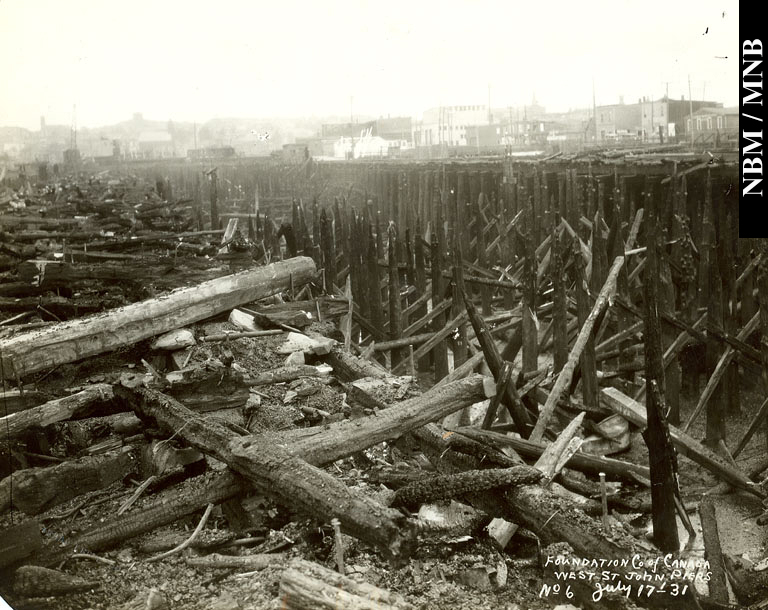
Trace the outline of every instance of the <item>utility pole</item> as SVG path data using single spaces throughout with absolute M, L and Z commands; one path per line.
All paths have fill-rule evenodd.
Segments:
M 691 126 L 691 147 L 694 148 L 695 138 L 694 134 L 695 132 L 693 110 L 690 79 L 690 75 L 688 75 L 689 102 L 690 128 Z
M 593 127 L 594 135 L 593 139 L 596 143 L 597 139 L 597 135 L 596 112 L 596 108 L 595 85 L 594 76 L 592 82 L 593 104 Z
M 488 87 L 488 124 L 491 125 L 492 123 L 491 100 L 491 85 L 489 82 Z

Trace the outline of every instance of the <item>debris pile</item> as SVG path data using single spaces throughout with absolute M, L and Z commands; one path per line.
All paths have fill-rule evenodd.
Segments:
M 89 315 L 31 326 L 12 319 L 0 341 L 0 368 L 3 383 L 0 592 L 15 608 L 434 608 L 527 608 L 578 607 L 721 608 L 764 603 L 766 461 L 753 451 L 746 469 L 743 460 L 768 407 L 753 404 L 755 389 L 745 386 L 740 399 L 747 420 L 744 426 L 722 392 L 765 364 L 753 342 L 764 330 L 759 307 L 768 305 L 766 257 L 759 242 L 746 252 L 726 246 L 726 232 L 714 233 L 711 179 L 706 177 L 703 221 L 689 233 L 683 220 L 687 201 L 676 187 L 701 169 L 669 179 L 585 175 L 518 175 L 512 204 L 484 196 L 503 189 L 485 176 L 456 178 L 475 211 L 416 196 L 416 215 L 401 195 L 388 218 L 405 217 L 404 232 L 392 221 L 385 227 L 371 199 L 359 211 L 341 196 L 327 209 L 294 201 L 290 228 L 261 250 L 244 268 L 189 282 L 185 287 Z M 126 184 L 95 184 L 86 198 L 110 196 L 135 210 Z M 675 195 L 680 220 L 661 209 L 662 193 Z M 541 188 L 562 178 L 562 207 Z M 738 431 L 739 442 L 726 444 L 715 418 Z M 435 178 L 429 171 L 409 182 L 416 194 Z M 720 259 L 739 266 L 736 278 L 721 274 Z M 14 272 L 29 281 L 33 263 L 21 262 Z M 225 250 L 235 232 L 229 224 L 217 247 Z M 707 380 L 703 393 L 680 370 Z M 167 182 L 151 191 L 172 199 Z M 178 222 L 166 203 L 162 222 Z M 748 546 L 732 529 L 752 532 Z M 705 349 L 707 362 L 685 360 Z M 209 260 L 232 264 L 217 251 Z M 183 222 L 163 230 L 187 231 Z M 706 411 L 706 437 L 698 419 Z M 706 279 L 707 299 L 697 293 Z

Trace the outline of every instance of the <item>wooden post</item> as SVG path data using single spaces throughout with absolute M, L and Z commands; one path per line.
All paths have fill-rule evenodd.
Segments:
M 388 291 L 389 313 L 389 334 L 390 340 L 400 339 L 402 327 L 400 295 L 400 289 L 396 250 L 397 246 L 396 231 L 394 223 L 390 223 L 388 230 Z M 391 367 L 393 368 L 401 362 L 404 356 L 403 348 L 395 348 L 390 351 Z
M 553 306 L 553 339 L 554 351 L 553 355 L 554 365 L 554 373 L 559 373 L 567 361 L 568 353 L 567 306 L 566 283 L 564 269 L 565 235 L 561 235 L 557 224 L 554 225 L 552 232 L 553 237 L 552 252 Z M 580 253 L 576 253 L 577 258 L 581 257 Z M 556 218 L 557 214 L 552 216 Z
M 485 227 L 480 226 L 477 230 L 477 242 L 478 264 L 481 268 L 486 269 L 488 268 L 486 250 Z M 491 303 L 491 294 L 489 286 L 481 286 L 480 289 L 483 315 L 488 316 L 492 314 Z M 478 202 L 478 206 L 480 207 L 480 202 Z
M 383 338 L 383 326 L 384 318 L 381 297 L 380 278 L 380 273 L 378 263 L 376 240 L 373 234 L 372 228 L 368 224 L 368 245 L 366 254 L 367 256 L 367 274 L 368 294 L 370 310 L 370 319 L 371 323 L 379 335 L 374 338 L 379 339 Z
M 416 233 L 414 247 L 414 257 L 415 275 L 416 297 L 418 298 L 426 293 L 426 281 L 425 258 L 424 247 L 425 243 L 423 237 L 421 221 L 421 217 L 417 217 L 416 224 Z M 427 306 L 425 304 L 414 312 L 414 318 L 420 319 L 427 314 Z M 419 361 L 418 366 L 420 371 L 428 370 L 429 362 L 429 358 L 424 358 Z
M 215 168 L 209 171 L 210 181 L 210 206 L 211 230 L 216 230 L 220 228 L 220 225 L 218 211 L 218 179 L 217 174 L 218 168 Z
M 587 337 L 580 361 L 582 399 L 585 406 L 595 409 L 598 405 L 596 356 L 594 334 L 590 333 Z M 577 244 L 574 259 L 574 265 L 577 307 L 578 311 L 578 322 L 581 327 L 585 324 L 590 314 L 591 306 L 591 301 L 587 290 L 588 280 L 586 276 L 582 257 Z M 595 260 L 593 256 L 593 275 L 597 269 L 594 265 Z M 593 232 L 593 244 L 595 238 Z
M 452 272 L 453 277 L 452 286 L 452 300 L 451 317 L 454 318 L 461 313 L 463 301 L 462 294 L 464 289 L 463 284 L 462 253 L 458 244 L 458 239 L 453 244 L 454 254 L 454 262 Z M 467 335 L 466 324 L 461 324 L 458 328 L 458 336 L 452 340 L 452 348 L 454 363 L 454 368 L 459 366 L 465 362 L 467 358 Z
M 328 217 L 324 208 L 323 208 L 320 214 L 319 225 L 321 243 L 323 258 L 323 264 L 325 283 L 325 289 L 327 294 L 333 294 L 334 284 L 336 280 L 336 251 L 333 233 L 333 227 L 332 220 Z
M 437 236 L 433 234 L 431 249 L 432 301 L 432 307 L 434 307 L 442 300 L 444 292 L 442 275 L 441 270 L 441 262 L 442 258 Z M 449 373 L 448 367 L 447 350 L 445 341 L 440 341 L 433 351 L 433 356 L 435 371 L 435 380 L 441 379 Z M 445 315 L 442 314 L 435 317 L 432 323 L 432 330 L 435 332 L 439 331 L 445 323 Z
M 538 370 L 538 330 L 534 319 L 536 307 L 536 274 L 537 270 L 535 248 L 532 237 L 532 224 L 528 223 L 529 229 L 524 237 L 525 251 L 522 298 L 522 331 L 523 335 L 522 356 L 522 369 L 524 373 Z
M 644 436 L 649 452 L 651 480 L 653 534 L 656 545 L 664 552 L 676 553 L 679 548 L 676 521 L 675 496 L 676 492 L 676 457 L 670 440 L 664 412 L 664 381 L 663 350 L 658 310 L 658 290 L 659 270 L 657 250 L 659 225 L 657 211 L 657 201 L 650 197 L 645 204 L 648 214 L 648 228 L 647 255 L 644 281 L 645 311 L 644 329 L 646 382 L 646 406 L 648 426 Z
M 722 285 L 720 275 L 718 250 L 715 231 L 712 221 L 713 217 L 711 175 L 708 169 L 706 183 L 704 219 L 704 239 L 701 247 L 708 250 L 708 293 L 707 305 L 708 323 L 719 330 L 723 328 Z M 726 400 L 723 387 L 719 384 L 707 406 L 706 437 L 706 444 L 713 449 L 717 448 L 720 440 L 725 441 L 726 435 L 725 408 Z M 712 374 L 720 357 L 720 342 L 707 330 L 707 337 L 706 366 L 708 375 Z

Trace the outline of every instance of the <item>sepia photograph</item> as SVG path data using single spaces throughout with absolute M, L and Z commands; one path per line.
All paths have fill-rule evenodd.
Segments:
M 521 610 L 638 609 L 727 610 L 768 608 L 768 240 L 762 239 L 762 40 L 745 32 L 763 17 L 741 13 L 737 0 L 600 0 L 532 2 L 489 0 L 356 1 L 0 0 L 0 610 Z

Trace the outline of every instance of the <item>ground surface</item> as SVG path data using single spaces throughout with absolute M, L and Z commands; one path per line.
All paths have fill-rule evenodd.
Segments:
M 402 595 L 417 608 L 501 609 L 538 610 L 556 606 L 537 596 L 542 584 L 542 573 L 536 565 L 537 547 L 530 535 L 518 534 L 503 554 L 493 547 L 481 528 L 451 535 L 424 535 L 415 555 L 403 566 L 390 566 L 378 553 L 348 537 L 344 537 L 347 573 Z M 15 608 L 70 610 L 112 610 L 148 589 L 158 589 L 165 597 L 169 608 L 181 610 L 248 610 L 281 608 L 278 590 L 282 564 L 244 575 L 237 571 L 190 567 L 185 561 L 198 553 L 193 549 L 150 564 L 147 559 L 187 538 L 200 519 L 200 513 L 130 541 L 98 555 L 115 563 L 109 565 L 89 559 L 69 559 L 61 569 L 99 584 L 86 592 L 50 599 L 22 600 L 5 593 Z M 290 557 L 303 557 L 334 568 L 333 530 L 292 514 L 265 499 L 251 498 L 251 503 L 260 507 L 261 526 L 233 552 L 245 553 L 278 551 Z M 309 425 L 299 407 L 309 406 L 334 414 L 344 413 L 343 389 L 337 385 L 321 385 L 313 393 L 284 402 L 291 383 L 260 387 L 261 407 L 248 423 L 237 409 L 232 415 L 237 423 L 257 432 Z M 57 507 L 37 517 L 45 527 L 45 540 L 64 540 L 115 515 L 119 506 L 135 489 L 134 483 L 118 484 Z M 762 510 L 760 502 L 744 493 L 714 495 L 724 551 L 759 561 L 768 554 L 766 530 L 754 521 Z M 125 370 L 142 370 L 141 359 L 148 357 L 145 344 L 81 363 L 63 366 L 37 381 L 40 389 L 53 395 L 65 393 L 65 388 L 86 382 L 115 381 Z M 284 357 L 274 353 L 281 338 L 265 337 L 195 347 L 189 362 L 233 356 L 236 363 L 252 374 L 281 366 Z M 375 496 L 382 488 L 365 480 L 368 467 L 397 455 L 382 446 L 371 454 L 369 463 L 346 458 L 328 468 L 349 485 Z M 681 456 L 681 486 L 685 500 L 695 502 L 715 487 L 717 480 Z M 761 399 L 754 391 L 742 392 L 742 413 L 728 416 L 728 440 L 740 438 Z M 222 465 L 209 460 L 209 473 L 179 486 L 141 499 L 129 510 L 136 511 L 166 495 L 183 493 L 213 476 Z M 746 471 L 765 456 L 766 438 L 759 432 L 736 461 Z M 220 508 L 216 508 L 208 522 L 202 540 L 227 537 L 231 530 Z M 647 451 L 638 434 L 634 436 L 631 449 L 620 458 L 647 464 Z M 206 334 L 233 328 L 224 320 L 204 325 Z M 0 517 L 0 526 L 6 527 L 26 518 L 18 512 Z M 700 536 L 688 549 L 692 556 L 703 552 Z M 694 437 L 703 437 L 703 418 L 690 430 Z M 693 405 L 686 399 L 682 415 L 684 420 Z M 2 582 L 2 591 L 8 592 L 10 582 Z

